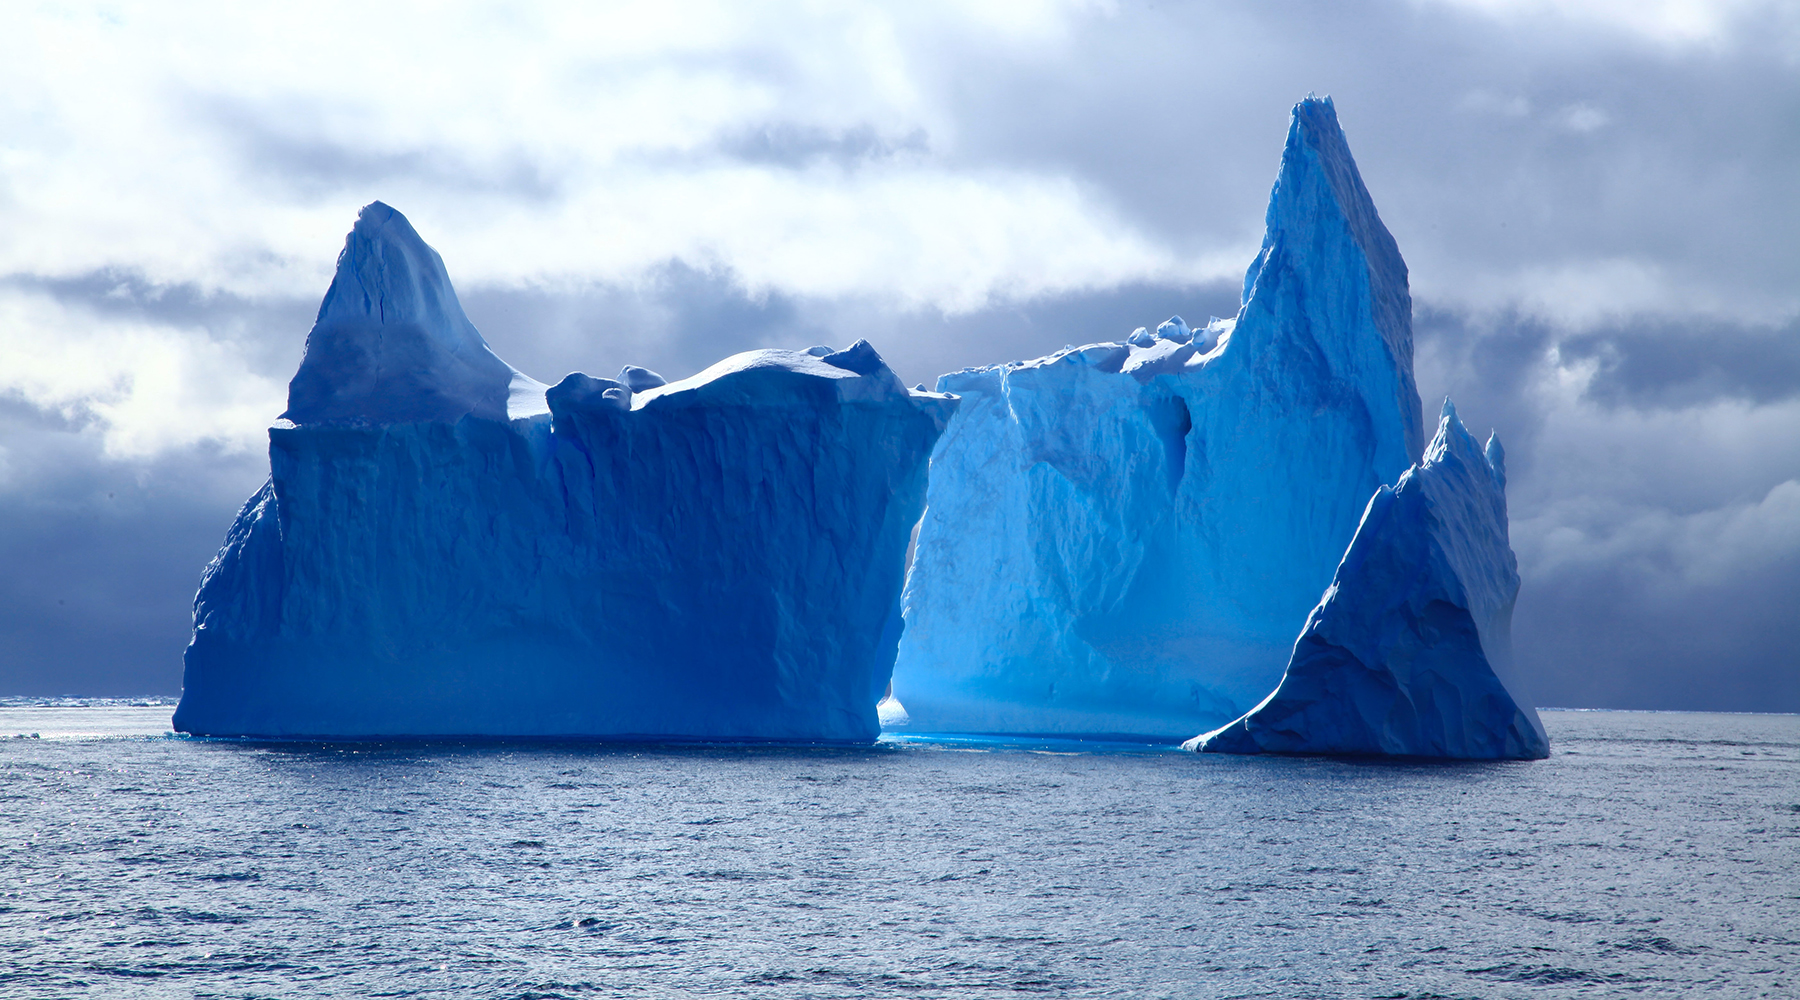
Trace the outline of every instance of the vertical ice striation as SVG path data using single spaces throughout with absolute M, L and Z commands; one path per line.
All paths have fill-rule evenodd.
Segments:
M 899 598 L 909 536 L 923 506 L 927 458 L 956 400 L 906 389 L 866 342 L 838 352 L 749 351 L 677 383 L 629 366 L 618 381 L 573 374 L 547 390 L 498 360 L 462 313 L 440 260 L 399 213 L 377 203 L 364 210 L 348 240 L 282 419 L 270 432 L 271 479 L 245 506 L 201 583 L 176 728 L 190 733 L 279 737 L 496 736 L 873 740 L 900 629 Z
M 1419 457 L 1422 425 L 1413 374 L 1406 268 L 1359 178 L 1329 99 L 1309 99 L 1297 105 L 1267 213 L 1264 246 L 1248 271 L 1240 315 L 1193 331 L 1177 318 L 1118 342 L 1068 350 L 1036 361 L 968 370 L 939 378 L 938 390 L 964 396 L 960 411 L 933 453 L 929 500 L 905 597 L 906 624 L 893 684 L 915 730 L 1113 734 L 1178 738 L 1241 715 L 1279 680 L 1296 628 L 1325 587 L 1371 493 Z
M 1204 752 L 1373 754 L 1482 759 L 1547 757 L 1549 743 L 1535 710 L 1508 681 L 1511 613 L 1520 582 L 1508 537 L 1502 454 L 1497 438 L 1490 438 L 1485 454 L 1446 401 L 1436 435 L 1420 464 L 1376 492 L 1326 594 L 1306 621 L 1285 674 L 1276 689 L 1247 715 L 1185 745 Z

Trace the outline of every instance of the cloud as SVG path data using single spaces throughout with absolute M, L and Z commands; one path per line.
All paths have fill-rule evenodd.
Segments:
M 268 424 L 284 407 L 285 385 L 250 369 L 245 353 L 228 341 L 215 340 L 204 328 L 155 323 L 112 316 L 77 307 L 44 293 L 0 286 L 0 356 L 7 360 L 0 372 L 0 394 L 58 416 L 70 425 L 97 435 L 108 458 L 137 459 L 206 442 L 237 452 L 254 448 Z
M 1614 498 L 1588 495 L 1556 501 L 1521 519 L 1517 527 L 1525 563 L 1539 578 L 1556 578 L 1602 567 L 1611 572 L 1639 577 L 1638 586 L 1668 601 L 1699 588 L 1721 588 L 1767 567 L 1800 558 L 1800 480 L 1790 479 L 1777 484 L 1761 497 L 1682 514 L 1660 506 L 1626 504 Z
M 1724 46 L 1751 25 L 1773 24 L 1791 31 L 1800 26 L 1800 20 L 1789 10 L 1757 0 L 1581 0 L 1435 0 L 1442 4 L 1480 12 L 1502 22 L 1558 22 L 1572 28 L 1598 29 L 1639 38 L 1670 47 Z
M 1641 317 L 1631 325 L 1600 329 L 1560 340 L 1558 357 L 1571 364 L 1594 364 L 1584 395 L 1607 406 L 1629 406 L 1641 409 L 1681 409 L 1721 399 L 1763 404 L 1782 402 L 1800 394 L 1800 319 L 1779 327 L 1745 327 L 1709 322 L 1674 322 L 1658 317 Z
M 1523 118 L 1531 115 L 1532 107 L 1530 100 L 1521 94 L 1506 94 L 1484 89 L 1477 89 L 1468 92 L 1457 104 L 1457 110 L 1467 112 L 1492 114 L 1515 118 Z
M 1781 4 L 1653 5 L 1652 9 L 1519 3 L 1250 6 L 1218 2 L 1146 10 L 1054 3 L 826 9 L 703 4 L 432 8 L 328 4 L 282 12 L 218 5 L 32 8 L 0 44 L 0 123 L 6 127 L 0 273 L 65 276 L 111 270 L 243 295 L 317 296 L 354 209 L 377 196 L 406 210 L 447 256 L 461 285 L 634 281 L 670 260 L 735 274 L 755 293 L 872 297 L 952 312 L 1134 282 L 1207 282 L 1239 269 L 1254 247 L 1287 105 L 1309 90 L 1336 93 L 1373 190 L 1414 263 L 1416 287 L 1440 301 L 1493 310 L 1525 298 L 1545 317 L 1574 324 L 1606 322 L 1619 302 L 1647 292 L 1696 314 L 1776 321 L 1800 312 L 1800 296 L 1757 251 L 1800 224 L 1800 207 L 1780 198 L 1800 137 L 1771 124 L 1796 118 L 1791 59 L 1770 38 Z M 1644 24 L 1717 41 L 1700 46 L 1641 45 Z
M 1528 579 L 1515 616 L 1516 653 L 1540 704 L 1729 711 L 1800 712 L 1800 640 L 1792 628 L 1794 594 L 1800 591 L 1800 479 L 1777 484 L 1761 497 L 1685 513 L 1652 504 L 1633 504 L 1602 496 L 1580 496 L 1559 501 L 1514 524 L 1514 535 Z
M 1069 177 L 1023 170 L 964 170 L 888 153 L 953 140 L 954 117 L 924 99 L 916 69 L 921 47 L 952 37 L 1008 58 L 1054 59 L 1078 10 L 1062 4 L 926 5 L 904 11 L 753 11 L 728 4 L 552 5 L 522 13 L 469 4 L 423 10 L 346 4 L 254 12 L 234 5 L 31 9 L 0 46 L 0 93 L 11 143 L 5 228 L 34 234 L 32 242 L 0 240 L 0 271 L 61 276 L 111 268 L 241 294 L 298 294 L 321 287 L 334 245 L 358 205 L 381 196 L 408 211 L 470 281 L 628 280 L 674 256 L 696 266 L 727 265 L 754 287 L 814 294 L 891 292 L 898 301 L 973 309 L 994 296 L 1025 295 L 1130 278 L 1193 274 L 1195 264 L 1141 237 Z
M 237 507 L 268 474 L 261 452 L 229 452 L 204 444 L 166 452 L 159 458 L 124 461 L 103 454 L 99 435 L 74 433 L 37 410 L 0 399 L 0 441 L 5 443 L 0 485 L 0 667 L 0 691 L 19 696 L 178 694 L 181 678 L 181 654 L 191 627 L 191 604 L 202 569 L 215 551 Z
M 1577 335 L 1521 314 L 1479 318 L 1426 305 L 1419 312 L 1418 371 L 1422 392 L 1454 394 L 1467 420 L 1496 426 L 1508 447 L 1512 537 L 1524 583 L 1513 625 L 1519 670 L 1541 705 L 1800 711 L 1800 640 L 1789 626 L 1800 569 L 1800 376 L 1792 363 L 1793 331 L 1716 322 L 1696 325 L 1648 317 Z

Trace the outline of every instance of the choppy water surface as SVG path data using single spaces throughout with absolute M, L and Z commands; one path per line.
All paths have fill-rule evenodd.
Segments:
M 38 731 L 42 739 L 0 739 L 0 993 L 11 996 L 954 997 L 1021 994 L 1140 997 L 1292 997 L 1797 996 L 1800 982 L 1800 717 L 1550 712 L 1555 757 L 1536 763 L 1457 765 L 1193 756 L 1161 748 L 955 741 L 886 743 L 869 749 L 532 746 L 277 746 L 138 735 L 166 729 L 168 708 L 13 708 L 0 708 L 0 736 Z

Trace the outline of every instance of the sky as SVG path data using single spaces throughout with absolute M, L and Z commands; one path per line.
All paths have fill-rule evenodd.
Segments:
M 444 257 L 467 311 L 500 356 L 541 381 L 639 363 L 675 379 L 742 349 L 871 340 L 907 381 L 1105 339 L 1178 313 L 1191 321 L 1234 314 L 1295 100 L 1332 95 L 1368 188 L 1410 267 L 1419 384 L 1428 414 L 1449 394 L 1473 430 L 1496 429 L 1507 446 L 1513 543 L 1524 579 L 1513 628 L 1526 689 L 1541 706 L 1800 712 L 1800 6 L 1778 0 L 1382 0 L 1343 2 L 426 4 L 46 4 L 0 3 L 0 386 L 0 696 L 177 694 L 194 588 L 238 507 L 267 477 L 266 437 L 357 208 L 378 198 L 400 209 Z

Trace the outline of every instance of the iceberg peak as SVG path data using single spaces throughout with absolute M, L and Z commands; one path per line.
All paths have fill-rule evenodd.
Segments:
M 1503 492 L 1506 484 L 1505 454 L 1504 449 L 1496 431 L 1490 431 L 1490 435 L 1484 449 L 1484 453 L 1488 463 L 1499 483 Z
M 1413 374 L 1413 346 L 1408 271 L 1395 240 L 1382 222 L 1355 163 L 1331 99 L 1310 96 L 1294 106 L 1288 136 L 1266 213 L 1263 249 L 1247 271 L 1243 288 L 1243 304 L 1252 307 L 1259 282 L 1286 284 L 1289 272 L 1345 324 L 1342 329 L 1320 331 L 1321 348 L 1344 356 L 1334 359 L 1333 369 L 1354 369 L 1369 377 L 1391 376 L 1390 403 L 1404 430 L 1408 462 L 1419 460 L 1424 442 L 1422 414 Z M 1360 356 L 1363 338 L 1355 336 L 1353 327 L 1372 327 L 1385 351 L 1386 358 Z
M 936 385 L 964 398 L 932 457 L 928 502 L 911 567 L 894 689 L 916 731 L 1102 734 L 1183 737 L 1239 717 L 1279 682 L 1298 628 L 1329 583 L 1373 492 L 1405 473 L 1423 454 L 1422 410 L 1412 370 L 1411 307 L 1405 264 L 1370 202 L 1328 98 L 1296 105 L 1267 211 L 1267 230 L 1237 315 L 1194 330 L 1179 315 L 1111 342 L 1068 348 L 1039 359 L 946 374 Z
M 1287 670 L 1273 693 L 1238 720 L 1184 743 L 1189 750 L 1228 753 L 1368 754 L 1478 759 L 1541 758 L 1548 755 L 1548 740 L 1537 714 L 1510 678 L 1510 619 L 1520 582 L 1508 538 L 1502 475 L 1446 401 L 1436 433 L 1421 462 L 1374 495 L 1333 579 L 1297 639 Z
M 545 412 L 544 385 L 519 373 L 495 355 L 464 313 L 439 254 L 426 244 L 402 213 L 377 200 L 362 208 L 338 258 L 336 272 L 307 340 L 302 364 L 290 384 L 288 407 L 282 416 L 296 424 L 345 423 L 452 422 L 469 415 L 498 421 Z
M 1432 439 L 1425 450 L 1423 461 L 1428 464 L 1453 459 L 1471 467 L 1486 467 L 1488 463 L 1484 450 L 1462 422 L 1452 400 L 1447 396 L 1440 410 L 1439 423 Z

